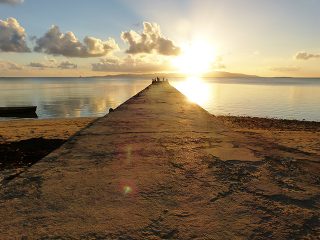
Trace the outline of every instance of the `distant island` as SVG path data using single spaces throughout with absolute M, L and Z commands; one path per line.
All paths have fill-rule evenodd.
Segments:
M 186 74 L 176 73 L 163 73 L 159 72 L 161 73 L 137 73 L 117 74 L 113 74 L 102 76 L 90 76 L 92 77 L 96 77 L 115 78 L 152 78 L 156 76 L 167 78 L 184 78 L 188 76 Z M 215 72 L 211 72 L 203 74 L 202 77 L 207 78 L 211 77 L 228 78 L 234 77 L 235 78 L 254 78 L 259 77 L 261 76 L 243 74 L 241 73 L 234 73 L 219 71 L 213 71 Z

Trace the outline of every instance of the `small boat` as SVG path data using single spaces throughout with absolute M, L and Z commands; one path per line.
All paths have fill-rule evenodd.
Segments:
M 12 117 L 29 118 L 37 118 L 37 116 L 36 112 L 37 106 L 20 106 L 18 107 L 0 107 L 0 117 Z

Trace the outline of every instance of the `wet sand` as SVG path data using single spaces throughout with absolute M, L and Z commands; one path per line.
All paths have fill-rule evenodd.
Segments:
M 0 235 L 6 237 L 24 237 L 50 239 L 316 239 L 320 234 L 319 209 L 320 185 L 319 170 L 319 137 L 318 124 L 310 123 L 275 122 L 275 120 L 264 120 L 250 119 L 223 117 L 214 117 L 196 105 L 186 101 L 185 97 L 168 85 L 150 87 L 129 100 L 107 116 L 96 121 L 70 138 L 66 143 L 24 172 L 5 181 L 0 192 Z M 24 135 L 15 133 L 18 137 L 13 134 L 11 139 L 22 140 Z M 66 131 L 62 131 L 60 136 L 67 136 Z M 301 130 L 296 132 L 293 123 Z M 6 141 L 10 140 L 10 135 L 5 135 Z M 49 136 L 59 136 L 56 132 Z M 48 130 L 38 130 L 43 133 Z

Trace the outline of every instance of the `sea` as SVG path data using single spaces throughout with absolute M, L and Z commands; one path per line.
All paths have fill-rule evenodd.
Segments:
M 217 115 L 245 116 L 320 121 L 320 79 L 311 78 L 189 78 L 169 79 L 170 84 L 186 95 L 187 99 L 198 104 L 212 114 Z M 99 117 L 105 115 L 110 108 L 115 108 L 122 103 L 152 83 L 150 79 L 97 77 L 89 78 L 0 78 L 0 107 L 36 105 L 39 119 L 85 117 Z M 1 118 L 0 120 L 6 120 L 10 118 Z

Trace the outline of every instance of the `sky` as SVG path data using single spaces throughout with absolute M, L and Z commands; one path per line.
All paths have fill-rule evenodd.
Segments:
M 177 72 L 189 75 L 202 74 L 214 71 L 222 71 L 270 77 L 275 76 L 306 77 L 320 77 L 320 0 L 156 0 L 89 0 L 0 0 L 0 76 L 92 76 L 127 73 Z

